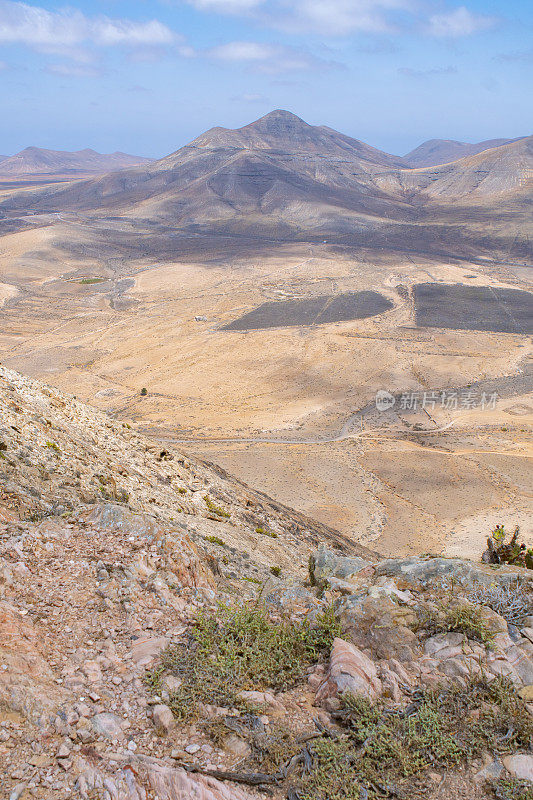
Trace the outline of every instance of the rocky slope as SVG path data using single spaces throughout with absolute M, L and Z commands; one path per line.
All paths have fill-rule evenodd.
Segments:
M 9 800 L 76 798 L 91 800 L 244 800 L 266 796 L 307 800 L 390 797 L 469 798 L 530 798 L 533 764 L 529 738 L 533 732 L 533 625 L 530 571 L 434 557 L 384 560 L 236 481 L 214 467 L 164 448 L 58 391 L 0 367 L 0 770 Z M 375 769 L 391 756 L 391 725 L 411 762 Z M 295 653 L 286 664 L 283 647 Z M 210 645 L 200 648 L 199 630 Z

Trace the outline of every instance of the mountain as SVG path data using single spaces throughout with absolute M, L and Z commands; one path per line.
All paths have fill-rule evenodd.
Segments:
M 495 148 L 518 141 L 520 137 L 516 139 L 494 139 L 476 143 L 468 143 L 451 140 L 439 139 L 434 139 L 426 141 L 408 153 L 403 158 L 407 165 L 415 168 L 438 165 L 456 161 L 465 157 L 478 154 L 483 151 Z
M 436 166 L 404 171 L 397 174 L 398 183 L 404 188 L 411 187 L 428 196 L 444 200 L 454 198 L 486 199 L 512 192 L 527 196 L 531 194 L 533 171 L 533 136 L 518 139 L 511 142 L 456 161 Z
M 526 138 L 445 165 L 414 169 L 406 166 L 405 161 L 324 126 L 312 126 L 290 112 L 277 110 L 240 129 L 213 128 L 162 160 L 58 186 L 36 187 L 2 195 L 0 210 L 11 213 L 29 206 L 35 211 L 78 211 L 101 217 L 117 215 L 143 225 L 161 225 L 206 233 L 272 238 L 279 240 L 318 238 L 370 246 L 456 253 L 458 243 L 468 240 L 468 246 L 459 248 L 464 256 L 473 252 L 482 239 L 485 247 L 493 248 L 493 231 L 504 250 L 517 241 L 529 241 L 530 222 L 525 207 L 533 173 L 532 137 Z M 474 226 L 476 214 L 482 214 L 483 235 L 479 225 L 471 235 L 466 227 L 450 227 L 450 220 L 458 218 L 457 200 L 470 208 L 464 217 Z M 516 221 L 507 215 L 506 225 L 492 226 L 501 215 L 502 198 L 515 205 Z M 490 214 L 478 206 L 494 204 Z
M 313 155 L 331 160 L 358 159 L 369 165 L 384 167 L 401 167 L 405 165 L 402 159 L 383 152 L 325 126 L 313 126 L 306 123 L 302 119 L 288 111 L 276 110 L 248 125 L 236 130 L 217 127 L 206 132 L 192 142 L 188 147 L 214 149 L 224 148 L 245 149 L 293 155 L 302 154 Z M 184 148 L 162 160 L 163 164 L 170 164 L 180 159 Z
M 286 224 L 308 224 L 318 215 L 319 220 L 324 214 L 337 216 L 342 210 L 379 215 L 386 213 L 390 197 L 376 186 L 368 192 L 367 185 L 375 174 L 403 168 L 403 161 L 326 127 L 312 126 L 288 111 L 275 111 L 253 123 L 237 130 L 214 128 L 165 158 L 145 165 L 64 186 L 35 191 L 20 200 L 26 205 L 29 197 L 36 208 L 81 210 L 95 209 L 126 213 L 146 219 L 171 220 L 173 224 L 202 224 L 208 221 L 229 219 L 260 213 L 267 220 L 269 215 L 286 218 Z
M 149 163 L 151 159 L 129 155 L 121 152 L 117 152 L 110 154 L 101 154 L 91 149 L 72 152 L 49 150 L 36 147 L 29 147 L 12 156 L 0 157 L 0 176 L 47 175 L 59 174 L 64 175 L 85 175 L 93 173 L 103 173 Z

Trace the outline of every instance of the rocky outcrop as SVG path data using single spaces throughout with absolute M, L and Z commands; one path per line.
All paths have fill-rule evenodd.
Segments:
M 373 573 L 373 565 L 366 559 L 359 557 L 347 557 L 333 552 L 322 546 L 309 557 L 309 570 L 311 583 L 322 589 L 328 586 L 333 589 L 351 594 L 357 586 L 369 578 Z
M 111 503 L 98 504 L 82 516 L 86 523 L 100 530 L 118 532 L 133 539 L 137 545 L 143 545 L 147 548 L 158 546 L 160 551 L 157 568 L 171 573 L 179 586 L 214 588 L 214 577 L 199 555 L 198 551 L 186 533 L 163 525 L 153 517 L 145 514 L 135 514 L 125 507 Z M 156 568 L 149 566 L 145 559 L 143 567 L 146 573 L 145 577 L 154 572 Z
M 76 786 L 79 796 L 84 800 L 89 800 L 95 796 L 107 800 L 147 800 L 152 797 L 162 800 L 225 800 L 252 800 L 256 796 L 235 785 L 228 784 L 207 776 L 191 774 L 180 768 L 172 768 L 154 759 L 144 757 L 130 759 L 117 770 L 106 770 L 93 767 L 82 761 L 78 761 L 77 768 L 80 773 Z
M 43 656 L 40 647 L 42 632 L 38 632 L 30 620 L 12 605 L 4 601 L 0 601 L 0 708 L 19 713 L 37 723 L 43 725 L 50 721 L 66 698 L 66 693 L 57 685 L 53 671 Z
M 375 700 L 382 692 L 382 686 L 375 663 L 352 644 L 341 639 L 337 638 L 333 643 L 328 671 L 324 681 L 320 686 L 317 692 L 316 700 L 320 703 L 331 697 L 339 697 L 346 693 L 363 696 Z
M 505 565 L 493 565 L 477 564 L 471 561 L 457 558 L 445 558 L 435 557 L 427 558 L 414 556 L 409 558 L 399 559 L 388 559 L 381 562 L 376 568 L 376 575 L 381 576 L 388 576 L 407 586 L 418 588 L 451 581 L 465 588 L 472 588 L 477 584 L 490 585 L 496 583 L 505 585 L 516 582 L 523 583 L 532 589 L 533 585 L 533 571 L 522 568 L 512 567 Z

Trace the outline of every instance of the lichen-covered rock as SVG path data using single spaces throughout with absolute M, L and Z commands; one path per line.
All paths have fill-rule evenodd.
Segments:
M 212 589 L 215 584 L 212 573 L 201 559 L 196 548 L 186 533 L 168 528 L 149 515 L 134 513 L 122 505 L 108 502 L 97 505 L 82 517 L 85 522 L 99 528 L 119 531 L 141 541 L 145 541 L 147 545 L 159 544 L 162 557 L 159 567 L 171 572 L 180 586 Z M 136 571 L 143 570 L 143 565 L 136 563 Z
M 491 565 L 477 564 L 465 559 L 436 557 L 428 558 L 415 556 L 402 559 L 388 559 L 381 562 L 376 566 L 376 575 L 381 576 L 387 576 L 395 578 L 404 584 L 416 588 L 423 586 L 435 585 L 443 581 L 451 581 L 464 587 L 471 589 L 477 584 L 483 584 L 489 586 L 495 583 L 505 585 L 516 582 L 533 587 L 533 571 L 523 568 L 513 567 L 506 565 Z
M 316 697 L 317 702 L 322 702 L 330 697 L 335 697 L 348 693 L 355 695 L 361 695 L 370 699 L 375 699 L 382 694 L 382 685 L 376 664 L 354 645 L 337 637 L 333 642 L 329 666 L 325 679 L 319 688 Z
M 415 612 L 409 607 L 402 605 L 388 595 L 379 593 L 374 594 L 370 591 L 345 598 L 339 608 L 343 637 L 359 647 L 369 647 L 377 658 L 386 659 L 395 658 L 403 662 L 412 660 L 420 649 L 418 639 L 409 626 L 413 625 L 418 621 Z
M 304 587 L 300 585 L 291 583 L 283 583 L 269 590 L 268 585 L 265 597 L 265 603 L 281 612 L 290 614 L 294 616 L 306 616 L 311 612 L 320 610 L 320 603 L 315 596 Z
M 374 572 L 374 567 L 370 562 L 360 557 L 345 557 L 323 547 L 319 547 L 318 551 L 311 555 L 309 561 L 309 570 L 311 583 L 320 587 L 329 586 L 334 589 L 344 590 L 359 585 L 364 580 L 369 580 Z

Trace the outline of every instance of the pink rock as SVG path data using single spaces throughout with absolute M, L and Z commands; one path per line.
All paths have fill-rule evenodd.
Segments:
M 150 787 L 161 800 L 211 800 L 252 800 L 252 795 L 239 787 L 205 776 L 191 774 L 182 769 L 174 769 L 155 765 L 148 769 L 147 777 Z
M 145 666 L 158 656 L 161 651 L 167 646 L 170 640 L 166 637 L 144 637 L 137 640 L 132 648 L 131 655 L 132 661 L 138 666 Z
M 326 699 L 347 693 L 364 696 L 370 699 L 375 699 L 382 694 L 382 684 L 378 676 L 377 666 L 365 654 L 352 644 L 336 637 L 333 643 L 328 672 L 325 679 L 319 688 L 316 697 L 318 703 Z
M 515 754 L 503 759 L 503 763 L 508 771 L 513 777 L 533 782 L 533 756 L 529 754 Z
M 63 688 L 56 685 L 54 673 L 40 651 L 42 644 L 42 635 L 27 617 L 20 614 L 18 610 L 7 602 L 0 601 L 0 649 L 2 669 L 0 671 L 0 705 L 9 710 L 18 712 L 29 718 L 37 718 L 44 714 L 50 714 L 65 701 L 67 695 Z

